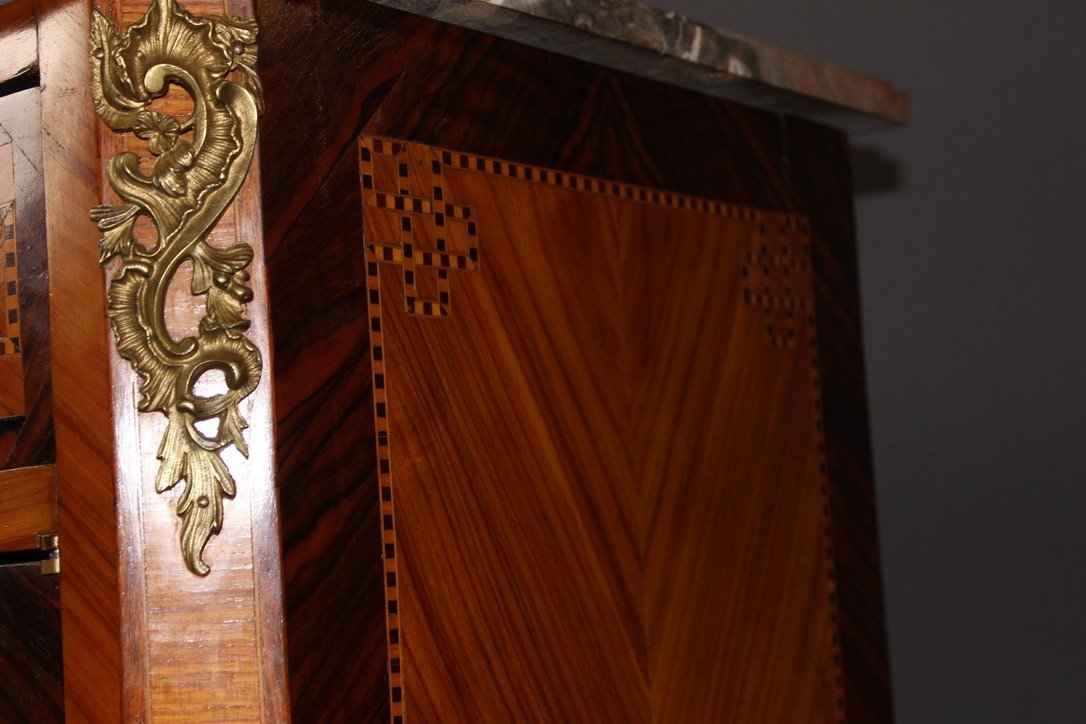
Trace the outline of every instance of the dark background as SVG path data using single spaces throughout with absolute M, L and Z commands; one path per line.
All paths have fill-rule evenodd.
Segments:
M 895 707 L 900 722 L 1086 722 L 1086 224 L 1086 2 L 1078 1 L 844 0 L 653 0 L 660 7 L 890 81 L 911 96 L 912 120 L 907 127 L 853 138 L 865 336 Z

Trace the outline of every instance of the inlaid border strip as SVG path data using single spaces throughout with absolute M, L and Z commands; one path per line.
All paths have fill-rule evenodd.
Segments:
M 460 169 L 603 195 L 638 202 L 752 222 L 785 221 L 794 217 L 780 212 L 768 211 L 721 201 L 659 190 L 654 188 L 600 179 L 584 175 L 540 168 L 534 166 L 441 149 L 434 149 L 441 158 L 443 165 Z
M 395 520 L 390 452 L 388 402 L 385 384 L 385 371 L 382 321 L 380 267 L 385 251 L 366 246 L 366 288 L 377 454 L 377 476 L 379 492 L 379 509 L 381 521 L 381 542 L 382 570 L 385 607 L 387 659 L 386 666 L 389 687 L 390 721 L 394 724 L 401 724 L 404 720 L 404 695 L 402 663 L 402 646 L 399 615 Z M 365 177 L 369 173 L 372 180 L 372 158 L 366 153 L 367 149 L 360 140 L 358 144 L 361 198 L 364 209 L 368 201 Z

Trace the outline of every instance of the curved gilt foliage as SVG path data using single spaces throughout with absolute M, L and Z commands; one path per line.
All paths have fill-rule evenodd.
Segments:
M 101 263 L 115 268 L 109 287 L 108 312 L 118 351 L 141 378 L 139 411 L 163 413 L 169 421 L 157 455 L 161 463 L 154 486 L 159 493 L 186 482 L 175 511 L 182 520 L 180 543 L 185 564 L 194 574 L 206 575 L 210 570 L 201 557 L 207 541 L 222 528 L 224 499 L 235 496 L 235 481 L 219 453 L 230 444 L 247 455 L 243 431 L 247 426 L 238 405 L 260 382 L 262 356 L 245 334 L 249 325 L 244 309 L 252 297 L 246 270 L 254 255 L 246 243 L 217 249 L 205 239 L 236 195 L 248 171 L 254 150 L 262 96 L 256 73 L 256 22 L 230 17 L 193 17 L 171 0 L 154 0 L 145 16 L 122 33 L 101 12 L 95 11 L 91 42 L 92 93 L 97 114 L 114 132 L 132 132 L 146 141 L 155 161 L 150 176 L 141 171 L 139 155 L 128 151 L 110 158 L 107 177 L 123 204 L 95 207 L 90 213 L 102 232 Z M 192 262 L 191 294 L 205 298 L 205 310 L 196 335 L 174 340 L 165 324 L 166 291 L 180 264 Z M 193 115 L 184 120 L 150 110 L 151 102 L 165 94 L 171 82 L 185 89 L 193 98 Z M 211 397 L 196 396 L 193 385 L 211 369 L 223 372 L 228 391 Z M 159 238 L 150 248 L 133 238 L 134 225 L 140 215 L 151 218 Z M 195 423 L 210 420 L 218 427 L 212 436 L 201 432 Z

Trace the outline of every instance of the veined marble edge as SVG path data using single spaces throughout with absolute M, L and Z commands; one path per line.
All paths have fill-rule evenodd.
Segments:
M 804 118 L 856 133 L 896 126 L 908 120 L 908 101 L 906 95 L 882 81 L 698 23 L 634 0 L 370 0 L 380 4 L 565 55 L 766 110 Z

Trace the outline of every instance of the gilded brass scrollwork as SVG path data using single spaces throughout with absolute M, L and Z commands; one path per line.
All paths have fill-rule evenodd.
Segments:
M 154 488 L 160 493 L 186 481 L 175 510 L 182 521 L 180 544 L 186 566 L 201 577 L 210 571 L 201 556 L 209 538 L 222 530 L 224 499 L 235 496 L 235 482 L 220 453 L 231 444 L 247 455 L 239 403 L 259 385 L 262 364 L 260 352 L 246 336 L 245 307 L 252 297 L 247 270 L 254 250 L 242 242 L 224 249 L 210 245 L 206 237 L 235 197 L 249 169 L 255 146 L 263 93 L 255 72 L 257 23 L 225 16 L 195 17 L 180 8 L 174 0 L 154 0 L 144 17 L 122 33 L 101 12 L 95 11 L 91 42 L 92 95 L 98 116 L 115 132 L 133 132 L 146 142 L 155 160 L 150 175 L 143 173 L 137 153 L 122 152 L 109 160 L 108 178 L 122 205 L 96 207 L 90 212 L 103 234 L 100 244 L 102 264 L 114 267 L 108 291 L 108 313 L 119 353 L 141 377 L 139 411 L 163 413 L 169 421 L 158 452 L 160 464 Z M 196 334 L 175 340 L 166 327 L 166 291 L 181 264 L 192 263 L 191 294 L 204 298 L 206 306 Z M 193 114 L 184 120 L 150 109 L 151 102 L 165 94 L 170 84 L 176 84 L 192 95 Z M 209 398 L 196 395 L 194 383 L 210 370 L 221 370 L 228 390 Z M 132 234 L 138 216 L 150 217 L 159 235 L 153 246 L 142 243 Z M 196 423 L 211 420 L 218 424 L 214 435 L 201 432 Z

